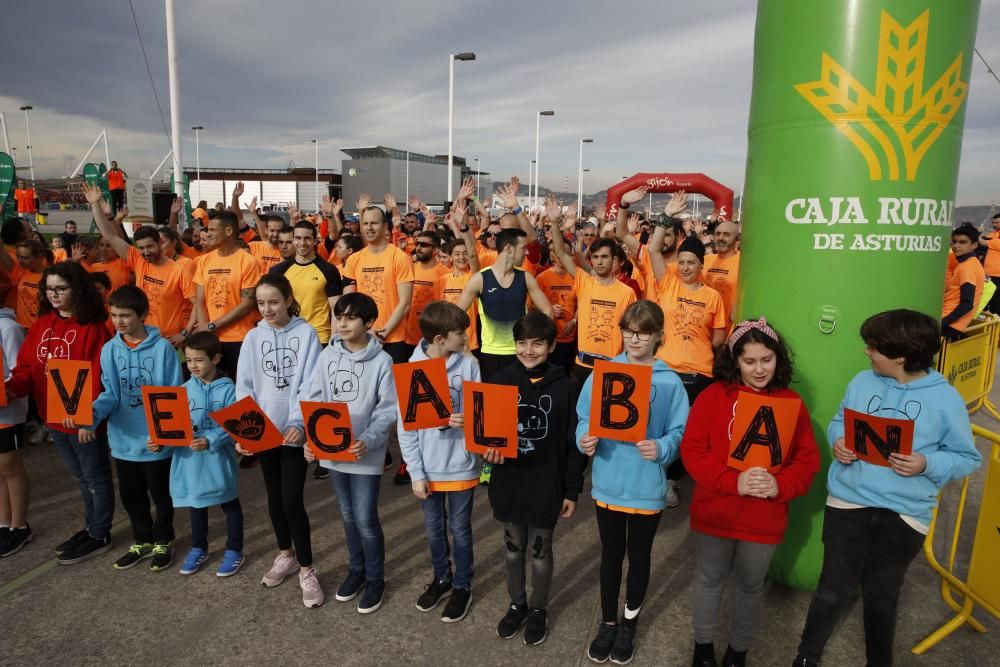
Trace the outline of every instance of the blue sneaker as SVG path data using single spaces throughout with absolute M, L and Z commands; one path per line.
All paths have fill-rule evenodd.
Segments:
M 192 548 L 186 556 L 179 570 L 180 574 L 185 575 L 190 575 L 199 571 L 201 567 L 206 561 L 208 557 L 207 551 L 199 548 Z
M 216 576 L 221 577 L 228 577 L 234 575 L 241 567 L 244 561 L 242 552 L 226 549 L 222 561 L 217 569 Z
M 364 574 L 354 572 L 350 572 L 346 578 L 337 589 L 335 595 L 335 599 L 341 602 L 345 602 L 353 600 L 357 597 L 365 585 L 366 581 Z
M 361 614 L 369 614 L 378 610 L 382 603 L 385 591 L 385 585 L 383 581 L 378 581 L 374 582 L 366 582 L 364 591 L 358 603 L 357 611 Z

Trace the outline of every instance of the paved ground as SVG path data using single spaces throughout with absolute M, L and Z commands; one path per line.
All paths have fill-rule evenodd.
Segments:
M 331 593 L 346 571 L 342 531 L 335 499 L 327 483 L 309 479 L 306 488 L 318 571 L 330 601 L 320 609 L 304 609 L 295 580 L 268 590 L 258 584 L 276 550 L 266 511 L 260 471 L 243 471 L 241 495 L 246 516 L 246 566 L 235 578 L 219 579 L 213 575 L 225 540 L 221 512 L 214 512 L 209 534 L 213 557 L 201 574 L 180 577 L 176 567 L 154 575 L 144 565 L 125 572 L 113 571 L 111 563 L 130 543 L 124 511 L 118 508 L 114 552 L 74 567 L 58 567 L 51 548 L 76 530 L 81 522 L 79 494 L 50 446 L 29 447 L 26 456 L 33 485 L 30 518 L 36 539 L 24 552 L 0 562 L 0 617 L 3 623 L 0 663 L 11 665 L 51 664 L 70 660 L 76 664 L 317 664 L 372 665 L 400 659 L 412 664 L 500 665 L 519 661 L 531 664 L 570 665 L 589 664 L 584 655 L 599 616 L 598 587 L 599 546 L 593 508 L 587 490 L 577 516 L 557 528 L 556 572 L 550 605 L 551 635 L 543 645 L 531 648 L 495 637 L 495 625 L 508 604 L 502 566 L 502 534 L 491 515 L 485 492 L 478 494 L 474 522 L 477 568 L 473 607 L 465 622 L 443 625 L 437 613 L 420 614 L 413 606 L 430 575 L 421 511 L 408 488 L 393 487 L 387 473 L 379 506 L 387 541 L 387 595 L 383 608 L 372 616 L 360 616 L 353 605 L 334 602 Z M 653 555 L 654 570 L 640 626 L 637 665 L 690 665 L 690 588 L 693 575 L 693 543 L 688 532 L 686 503 L 667 513 L 661 523 Z M 990 632 L 984 636 L 963 628 L 922 657 L 909 654 L 909 648 L 952 616 L 937 593 L 938 579 L 920 555 L 911 569 L 902 594 L 897 643 L 897 665 L 998 665 L 1000 624 L 978 613 Z M 758 639 L 751 653 L 755 665 L 788 665 L 794 654 L 810 595 L 769 583 Z M 860 607 L 857 603 L 828 646 L 826 665 L 864 665 Z M 176 515 L 178 561 L 189 546 L 187 513 Z M 981 471 L 973 480 L 975 508 L 983 478 Z M 725 628 L 716 640 L 720 655 L 725 646 Z M 690 498 L 690 481 L 682 487 L 684 500 Z M 976 417 L 989 428 L 989 417 Z

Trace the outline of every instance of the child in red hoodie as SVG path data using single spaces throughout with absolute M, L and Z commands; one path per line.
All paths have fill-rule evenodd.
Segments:
M 15 397 L 32 396 L 42 419 L 47 426 L 59 454 L 74 480 L 79 483 L 85 511 L 86 526 L 56 548 L 59 564 L 70 565 L 110 550 L 110 531 L 114 508 L 114 492 L 106 433 L 101 429 L 92 443 L 80 444 L 76 429 L 63 428 L 62 424 L 50 423 L 47 413 L 47 375 L 49 359 L 67 359 L 92 362 L 91 380 L 94 399 L 102 392 L 100 357 L 102 347 L 111 337 L 106 327 L 108 314 L 89 274 L 76 262 L 61 262 L 45 269 L 42 276 L 37 321 L 29 328 L 6 386 L 8 395 Z
M 733 610 L 728 647 L 722 665 L 741 667 L 753 638 L 766 575 L 772 557 L 786 530 L 788 502 L 806 493 L 819 467 L 819 454 L 806 406 L 800 402 L 794 433 L 779 469 L 773 474 L 758 466 L 742 472 L 728 466 L 733 428 L 738 397 L 743 392 L 801 400 L 797 393 L 788 388 L 793 371 L 789 349 L 776 331 L 762 318 L 740 322 L 716 357 L 713 376 L 717 379 L 694 402 L 681 444 L 681 459 L 695 483 L 690 512 L 696 547 L 696 577 L 693 588 L 694 663 L 695 667 L 716 667 L 713 639 L 714 631 L 724 586 L 731 573 L 733 577 Z

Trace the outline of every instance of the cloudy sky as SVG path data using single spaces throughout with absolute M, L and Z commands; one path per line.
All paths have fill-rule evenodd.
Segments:
M 479 159 L 498 181 L 516 173 L 525 181 L 534 150 L 536 110 L 555 109 L 556 117 L 542 119 L 541 184 L 554 189 L 575 191 L 579 138 L 596 139 L 585 151 L 585 192 L 595 192 L 636 171 L 703 171 L 739 191 L 744 173 L 755 7 L 749 0 L 709 0 L 700 4 L 593 0 L 477 2 L 450 0 L 383 0 L 374 4 L 305 0 L 177 0 L 185 165 L 194 166 L 193 125 L 202 125 L 201 166 L 277 168 L 313 164 L 312 138 L 320 138 L 320 167 L 340 169 L 341 147 L 381 144 L 435 155 L 447 151 L 448 52 L 475 51 L 478 61 L 456 64 L 455 154 Z M 5 37 L 5 67 L 0 97 L 19 164 L 27 164 L 23 105 L 30 104 L 34 162 L 39 176 L 60 176 L 75 166 L 103 126 L 109 129 L 112 155 L 132 174 L 153 168 L 170 148 L 141 52 L 128 0 L 34 0 L 5 7 Z M 1000 201 L 1000 87 L 977 58 L 973 65 L 958 195 L 960 206 Z M 170 124 L 163 0 L 132 0 L 166 122 Z M 976 43 L 981 53 L 1000 70 L 1000 0 L 983 0 Z

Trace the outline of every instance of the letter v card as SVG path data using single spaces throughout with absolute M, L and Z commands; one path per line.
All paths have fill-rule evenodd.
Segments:
M 594 365 L 591 399 L 591 414 L 589 435 L 624 442 L 638 442 L 645 439 L 649 420 L 652 366 L 626 364 L 609 361 L 597 360 Z
M 47 423 L 61 424 L 65 418 L 72 417 L 78 426 L 89 426 L 93 424 L 93 387 L 91 378 L 92 368 L 91 362 L 65 359 L 49 359 L 47 366 Z

